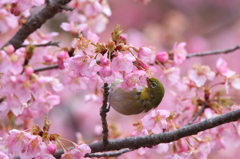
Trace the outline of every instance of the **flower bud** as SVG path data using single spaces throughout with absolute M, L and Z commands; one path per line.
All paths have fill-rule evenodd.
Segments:
M 43 57 L 43 60 L 47 63 L 53 62 L 52 61 L 53 59 L 51 55 L 47 54 L 46 53 Z
M 169 56 L 167 52 L 161 52 L 157 54 L 156 59 L 160 62 L 164 62 L 168 61 L 169 57 Z

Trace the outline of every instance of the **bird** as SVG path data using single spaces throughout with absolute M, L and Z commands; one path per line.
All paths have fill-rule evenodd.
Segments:
M 132 115 L 139 114 L 143 112 L 147 112 L 151 110 L 151 109 L 155 109 L 159 105 L 162 100 L 164 96 L 165 90 L 163 85 L 160 81 L 160 80 L 154 77 L 148 78 L 149 77 L 146 78 L 148 87 L 142 88 L 141 88 L 139 92 L 135 87 L 133 90 L 128 92 L 124 91 L 121 87 L 115 88 L 118 85 L 123 81 L 119 79 L 115 79 L 115 81 L 111 84 L 110 93 L 108 99 L 108 101 L 111 107 L 119 113 L 125 115 Z

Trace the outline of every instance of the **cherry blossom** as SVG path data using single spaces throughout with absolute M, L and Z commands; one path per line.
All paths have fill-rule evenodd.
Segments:
M 219 72 L 220 73 L 224 76 L 228 78 L 234 75 L 235 73 L 235 72 L 227 68 L 227 64 L 226 61 L 221 58 L 220 57 L 217 61 L 216 65 L 217 69 Z
M 193 67 L 193 68 L 189 70 L 188 74 L 190 79 L 195 82 L 196 86 L 199 87 L 203 86 L 207 80 L 211 80 L 210 81 L 214 79 L 215 75 L 215 73 L 214 72 L 210 70 L 209 66 L 203 66 L 199 63 L 196 63 Z
M 18 25 L 18 18 L 16 17 L 12 14 L 8 12 L 4 9 L 0 9 L 0 30 L 1 34 L 6 33 L 9 29 L 9 28 L 13 29 L 17 27 Z
M 31 135 L 23 131 L 15 130 L 17 129 L 13 129 L 9 131 L 8 141 L 7 145 L 8 147 L 9 153 L 16 155 L 21 155 L 19 154 L 23 153 L 27 150 L 28 144 L 32 137 Z
M 139 71 L 134 71 L 133 73 L 129 73 L 124 79 L 124 80 L 121 85 L 124 90 L 126 91 L 130 91 L 134 88 L 137 88 L 138 90 L 140 89 L 139 85 L 141 85 L 146 86 L 146 82 L 143 81 L 146 81 L 146 75 L 145 77 L 146 72 L 141 70 L 137 70 Z
M 130 73 L 133 69 L 132 59 L 130 55 L 129 57 L 129 54 L 123 53 L 124 54 L 120 53 L 117 53 L 117 57 L 114 58 L 111 64 L 111 67 L 113 71 L 125 71 L 126 73 Z
M 146 128 L 148 130 L 152 130 L 153 133 L 159 133 L 163 132 L 163 129 L 167 129 L 168 125 L 167 124 L 166 118 L 170 115 L 170 112 L 167 110 L 152 110 L 149 115 L 144 116 L 143 120 L 142 118 L 142 123 L 145 129 Z
M 80 76 L 90 77 L 95 76 L 97 71 L 99 71 L 99 66 L 97 66 L 96 61 L 97 60 L 93 59 L 87 55 L 77 55 L 73 57 L 66 60 L 64 64 L 65 66 L 73 71 L 75 75 Z
M 183 62 L 184 61 L 186 60 L 187 52 L 184 47 L 185 47 L 186 43 L 184 42 L 178 44 L 176 43 L 174 44 L 173 51 L 174 56 L 173 59 L 175 64 L 177 65 L 181 65 Z

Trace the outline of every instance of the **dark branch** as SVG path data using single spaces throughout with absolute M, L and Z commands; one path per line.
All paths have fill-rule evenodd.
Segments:
M 112 152 L 97 153 L 90 153 L 85 155 L 85 157 L 98 157 L 96 158 L 105 157 L 112 157 L 121 155 L 127 152 L 132 151 L 132 149 L 126 148 L 124 149 L 122 149 L 118 151 Z
M 192 119 L 187 123 L 187 125 L 191 125 L 197 118 L 197 117 L 201 115 L 204 110 L 206 106 L 205 104 L 203 105 L 202 105 L 201 109 L 199 109 Z
M 196 53 L 192 53 L 187 55 L 187 58 L 189 58 L 197 56 L 202 56 L 211 55 L 225 53 L 226 54 L 234 51 L 240 48 L 240 45 L 239 45 L 235 46 L 235 47 L 223 50 L 217 50 L 202 52 Z
M 3 50 L 3 47 L 9 44 L 12 44 L 16 50 L 17 49 L 20 48 L 25 39 L 32 33 L 42 26 L 47 20 L 52 18 L 53 16 L 62 11 L 65 5 L 71 1 L 72 0 L 52 0 L 45 4 L 47 5 L 37 14 L 33 16 L 25 23 L 22 26 L 18 31 L 2 48 Z
M 108 113 L 110 106 L 107 110 L 107 106 L 109 91 L 109 87 L 107 83 L 105 83 L 103 87 L 104 89 L 104 91 L 103 96 L 104 96 L 103 100 L 103 104 L 100 111 L 101 121 L 102 119 L 102 124 L 103 132 L 102 130 L 103 141 L 103 145 L 106 146 L 107 146 L 108 142 L 108 126 L 106 118 L 107 114 L 107 111 Z
M 52 66 L 41 67 L 43 68 L 38 68 L 34 69 L 35 74 L 37 72 L 44 71 L 52 69 L 58 69 L 59 66 L 57 65 L 50 65 Z
M 109 144 L 105 148 L 103 145 L 102 141 L 95 143 L 89 144 L 89 145 L 92 150 L 92 152 L 97 152 L 115 150 L 119 150 L 125 148 L 131 148 L 150 147 L 154 145 L 156 145 L 160 143 L 167 143 L 175 141 L 181 138 L 193 135 L 198 133 L 199 132 L 212 128 L 223 124 L 231 122 L 236 121 L 240 118 L 240 109 L 236 109 L 238 110 L 231 111 L 225 114 L 213 118 L 207 119 L 198 123 L 180 128 L 180 129 L 169 132 L 162 133 L 145 136 L 133 137 L 124 138 L 124 139 L 109 140 Z
M 60 47 L 58 44 L 62 41 L 58 41 L 54 42 L 50 41 L 50 42 L 43 44 L 33 44 L 33 46 L 38 47 L 51 46 L 55 46 Z M 21 45 L 21 47 L 27 47 L 27 45 Z
M 98 142 L 89 144 L 90 147 L 92 151 L 92 153 L 99 152 L 115 150 L 120 150 L 126 148 L 132 149 L 136 149 L 142 147 L 151 147 L 158 144 L 163 143 L 169 143 L 177 140 L 181 138 L 189 136 L 194 135 L 202 131 L 227 123 L 237 121 L 240 117 L 240 109 L 236 109 L 238 110 L 231 111 L 227 113 L 213 118 L 207 119 L 198 123 L 180 128 L 180 129 L 169 132 L 166 132 L 158 134 L 149 135 L 145 136 L 131 137 L 120 139 L 112 140 L 108 140 L 108 144 L 105 148 L 102 141 Z M 59 157 L 63 152 L 63 150 L 59 150 L 53 155 L 57 158 L 61 158 Z

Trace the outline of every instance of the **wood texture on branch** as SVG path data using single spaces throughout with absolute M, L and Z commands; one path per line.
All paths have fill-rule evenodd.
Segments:
M 233 48 L 218 50 L 208 51 L 204 52 L 194 53 L 188 54 L 186 58 L 189 58 L 198 56 L 202 56 L 211 55 L 225 53 L 225 54 L 228 53 L 232 52 L 238 49 L 240 49 L 240 45 L 239 45 L 232 47 Z
M 105 148 L 102 141 L 96 143 L 92 143 L 88 145 L 91 147 L 92 153 L 99 152 L 109 151 L 114 150 L 120 150 L 126 148 L 132 149 L 136 149 L 142 147 L 149 147 L 162 143 L 169 143 L 177 140 L 181 138 L 197 134 L 198 133 L 205 130 L 216 127 L 223 124 L 236 121 L 240 118 L 240 109 L 236 109 L 238 110 L 231 111 L 225 114 L 217 116 L 217 117 L 207 119 L 198 123 L 182 127 L 182 128 L 169 132 L 165 132 L 163 133 L 144 136 L 132 137 L 125 138 L 121 139 L 111 140 L 108 141 L 108 144 Z M 63 150 L 58 150 L 54 155 L 57 159 L 61 157 Z
M 18 31 L 2 48 L 3 50 L 3 47 L 9 44 L 12 44 L 16 50 L 17 49 L 20 48 L 25 39 L 32 33 L 42 26 L 47 20 L 52 18 L 53 16 L 62 11 L 62 10 L 67 8 L 66 5 L 72 0 L 51 0 L 47 2 L 45 7 L 38 13 L 30 18 L 27 22 L 22 25 L 22 26 Z

